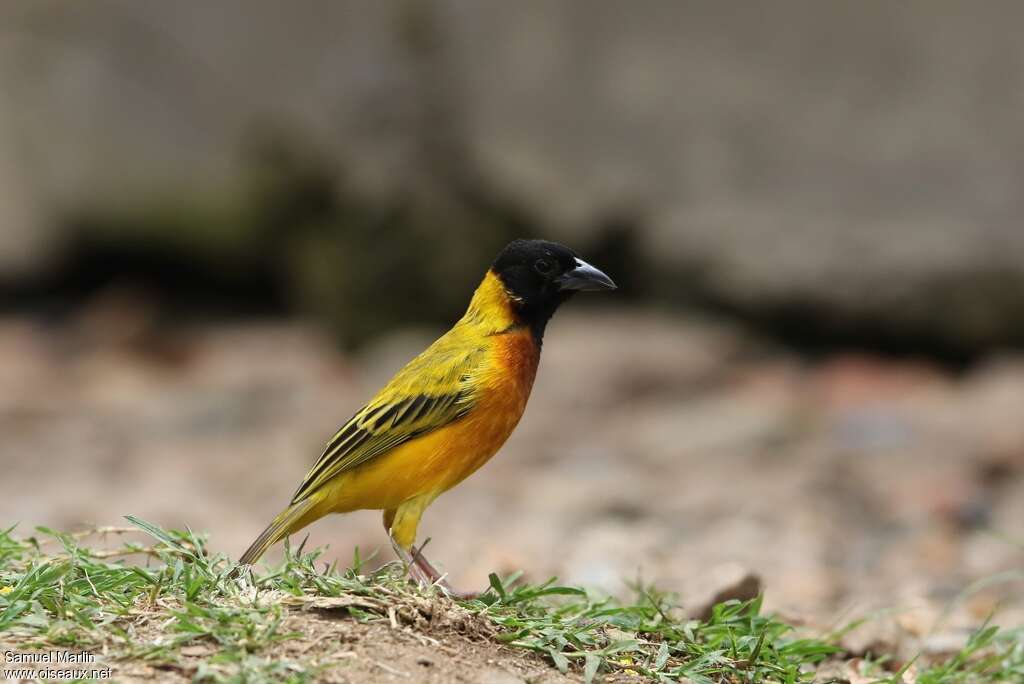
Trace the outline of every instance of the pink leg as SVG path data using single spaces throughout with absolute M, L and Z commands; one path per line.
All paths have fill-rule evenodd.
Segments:
M 418 549 L 413 547 L 412 553 L 413 563 L 425 574 L 431 578 L 431 584 L 438 586 L 448 595 L 458 599 L 468 600 L 473 599 L 479 596 L 480 592 L 461 592 L 457 591 L 446 581 L 445 576 L 436 569 L 427 559 L 423 554 L 422 550 L 425 544 Z

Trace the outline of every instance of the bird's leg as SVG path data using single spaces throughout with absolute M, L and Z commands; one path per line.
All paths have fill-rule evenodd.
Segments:
M 417 564 L 415 558 L 395 537 L 396 530 L 394 525 L 397 509 L 388 509 L 383 512 L 383 524 L 390 540 L 394 551 L 402 562 L 406 573 L 423 588 L 430 586 L 435 579 Z
M 402 522 L 408 522 L 411 518 L 403 516 L 403 509 L 384 510 L 383 523 L 396 554 L 402 561 L 409 576 L 422 587 L 436 586 L 449 595 L 458 598 L 473 598 L 479 594 L 462 593 L 455 591 L 440 572 L 426 559 L 422 552 L 426 542 L 417 549 L 413 544 L 415 533 L 415 527 L 403 526 Z M 417 515 L 412 520 L 418 521 L 418 510 Z M 408 546 L 403 545 L 402 541 L 407 541 Z
M 407 574 L 422 587 L 429 587 L 433 582 L 433 578 L 428 575 L 416 562 L 414 558 L 408 551 L 401 547 L 389 532 L 389 537 L 394 551 L 401 561 Z
M 450 593 L 454 593 L 445 578 L 446 576 L 439 572 L 427 559 L 423 554 L 423 550 L 429 541 L 429 539 L 418 547 L 413 546 L 411 549 L 411 554 L 414 564 L 424 573 L 431 578 L 432 583 L 443 588 Z
M 446 580 L 447 575 L 439 572 L 428 560 L 423 553 L 423 549 L 427 542 L 424 542 L 419 548 L 413 547 L 412 552 L 413 561 L 418 567 L 418 568 L 432 579 L 432 584 L 440 587 L 451 597 L 464 600 L 468 600 L 476 598 L 480 595 L 480 592 L 461 592 L 454 589 Z
M 394 537 L 394 516 L 396 512 L 393 508 L 384 511 L 384 529 L 387 533 L 387 537 L 391 542 L 391 547 L 407 574 L 421 586 L 429 585 L 430 581 L 424 574 L 408 551 L 402 547 Z

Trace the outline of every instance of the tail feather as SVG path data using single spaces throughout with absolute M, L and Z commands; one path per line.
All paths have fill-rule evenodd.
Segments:
M 286 509 L 280 513 L 249 547 L 239 559 L 239 565 L 252 565 L 266 552 L 268 548 L 302 526 L 297 524 L 308 513 L 315 500 L 307 499 Z

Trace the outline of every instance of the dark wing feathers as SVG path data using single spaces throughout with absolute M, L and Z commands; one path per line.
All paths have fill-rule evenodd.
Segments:
M 473 347 L 464 352 L 443 343 L 452 341 L 443 338 L 407 366 L 368 404 L 353 416 L 334 436 L 293 497 L 292 504 L 300 503 L 333 478 L 386 452 L 405 442 L 446 425 L 464 416 L 475 404 L 475 378 L 485 355 L 483 349 Z

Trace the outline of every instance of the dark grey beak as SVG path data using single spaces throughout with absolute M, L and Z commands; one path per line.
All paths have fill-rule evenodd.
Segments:
M 556 280 L 560 290 L 588 291 L 607 290 L 617 289 L 615 283 L 603 272 L 591 265 L 576 257 L 576 268 L 563 274 Z

